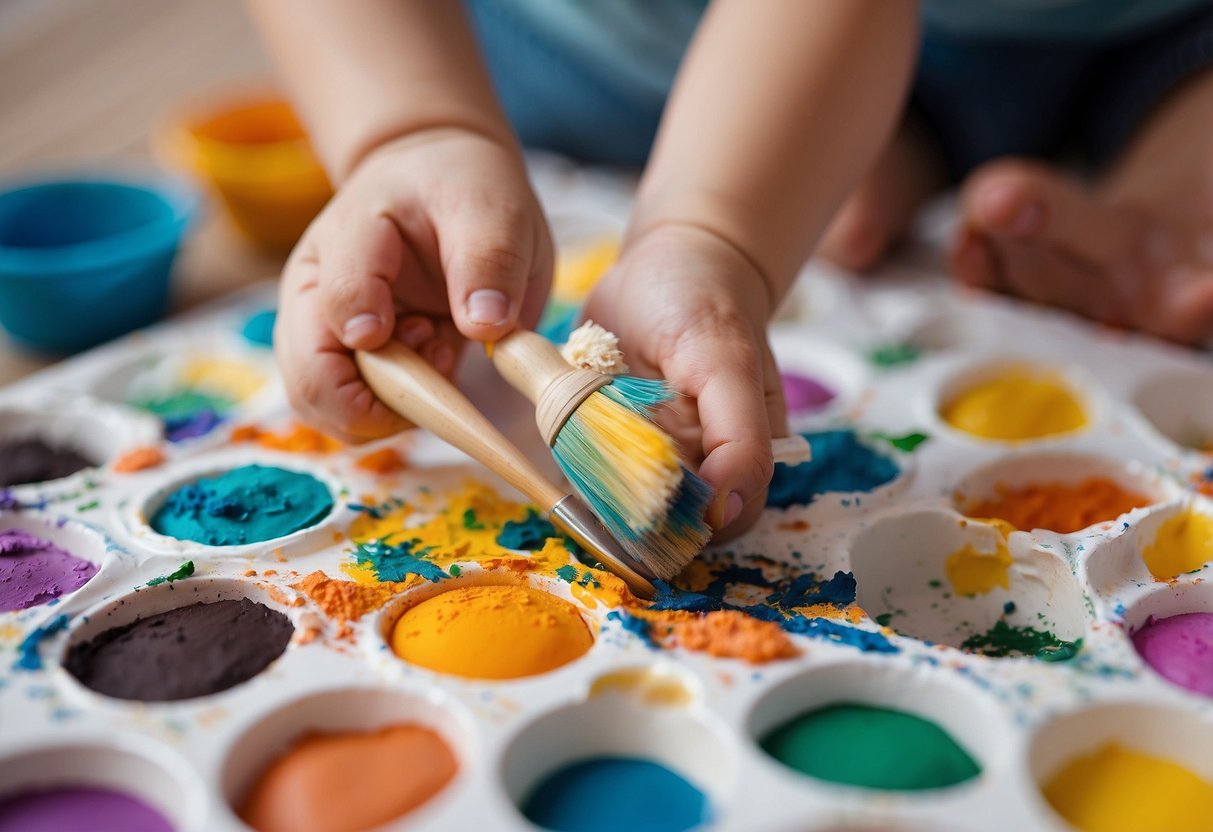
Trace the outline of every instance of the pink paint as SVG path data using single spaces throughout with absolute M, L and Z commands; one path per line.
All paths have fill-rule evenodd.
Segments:
M 1132 634 L 1132 641 L 1137 651 L 1148 665 L 1165 678 L 1179 687 L 1213 697 L 1213 613 L 1202 613 L 1183 614 L 1161 619 L 1150 618 L 1143 627 Z
M 96 574 L 97 566 L 90 561 L 75 556 L 49 542 L 19 529 L 0 530 L 0 611 L 20 610 L 46 603 L 63 594 L 76 591 Z
M 781 373 L 781 380 L 788 413 L 792 415 L 800 415 L 819 411 L 831 403 L 838 394 L 818 380 L 794 373 Z

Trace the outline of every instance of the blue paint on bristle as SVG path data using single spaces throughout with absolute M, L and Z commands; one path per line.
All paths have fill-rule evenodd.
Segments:
M 652 418 L 653 413 L 658 406 L 673 399 L 675 394 L 664 380 L 650 379 L 621 375 L 612 377 L 610 382 L 598 391 L 613 401 L 646 418 Z

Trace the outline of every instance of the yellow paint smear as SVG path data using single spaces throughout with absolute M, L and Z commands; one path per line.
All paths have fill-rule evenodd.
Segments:
M 1083 832 L 1213 832 L 1213 784 L 1174 762 L 1128 749 L 1116 743 L 1110 743 L 1089 754 L 1072 759 L 1042 787 L 1043 795 L 1057 813 Z
M 1167 520 L 1161 524 L 1153 542 L 1144 549 L 1142 558 L 1153 577 L 1159 581 L 1169 581 L 1181 575 L 1198 569 L 1213 560 L 1213 517 L 1193 511 L 1186 511 Z
M 659 673 L 643 668 L 638 668 L 607 673 L 597 678 L 590 689 L 589 699 L 609 694 L 619 694 L 631 697 L 647 705 L 670 707 L 688 706 L 694 699 L 693 693 L 681 680 L 673 676 Z
M 1006 543 L 1006 535 L 1014 529 L 1002 520 L 984 521 L 998 530 L 999 535 L 994 552 L 983 552 L 969 544 L 949 555 L 945 563 L 945 573 L 949 583 L 957 594 L 968 596 L 985 594 L 997 588 L 1010 589 L 1010 570 L 1013 561 Z
M 946 422 L 957 429 L 982 438 L 1007 441 L 1022 441 L 1072 432 L 1087 426 L 1088 418 L 1079 396 L 1056 374 L 1014 369 L 970 387 L 945 404 L 940 413 Z
M 187 363 L 181 372 L 182 381 L 189 387 L 223 395 L 235 401 L 241 401 L 257 393 L 266 384 L 266 377 L 262 372 L 246 364 L 231 360 L 206 358 L 194 358 Z
M 554 297 L 569 302 L 579 302 L 585 298 L 600 278 L 617 260 L 620 246 L 618 238 L 609 235 L 574 248 L 566 254 L 562 253 L 558 256 L 553 282 L 552 293 Z

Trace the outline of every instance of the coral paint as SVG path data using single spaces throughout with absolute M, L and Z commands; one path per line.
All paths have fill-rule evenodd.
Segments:
M 395 448 L 384 448 L 359 457 L 355 463 L 356 469 L 381 476 L 387 476 L 403 470 L 407 467 L 404 457 Z
M 0 798 L 0 832 L 65 832 L 69 830 L 136 830 L 140 832 L 173 832 L 174 828 L 162 814 L 135 797 L 106 788 L 79 786 L 62 786 L 44 790 L 23 792 Z
M 780 377 L 788 414 L 794 416 L 817 412 L 829 405 L 836 397 L 836 392 L 814 378 L 792 373 L 781 373 Z
M 945 403 L 941 411 L 944 420 L 958 430 L 986 439 L 1009 441 L 1024 441 L 1076 431 L 1086 426 L 1089 421 L 1082 402 L 1076 393 L 1056 374 L 1020 369 L 1014 369 L 972 386 Z
M 676 621 L 667 625 L 668 636 L 653 633 L 653 637 L 664 644 L 667 638 L 671 644 L 691 651 L 702 652 L 717 658 L 736 658 L 755 664 L 796 657 L 800 654 L 789 637 L 777 622 L 759 620 L 737 611 L 721 611 Z M 654 626 L 651 631 L 659 628 Z
M 677 773 L 657 763 L 638 758 L 602 756 L 579 761 L 565 766 L 543 779 L 523 802 L 522 810 L 527 819 L 541 828 L 563 832 L 615 832 L 626 829 L 632 832 L 679 832 L 701 826 L 709 820 L 709 805 L 705 794 Z
M 444 788 L 457 772 L 457 760 L 447 743 L 435 731 L 416 725 L 398 725 L 367 733 L 321 733 L 304 736 L 265 770 L 249 793 L 239 813 L 244 822 L 259 832 L 351 832 L 380 827 L 413 811 Z
M 428 599 L 408 609 L 393 628 L 391 642 L 394 652 L 405 661 L 437 672 L 477 679 L 511 679 L 548 672 L 575 660 L 589 650 L 594 640 L 584 620 L 573 604 L 541 591 L 522 586 L 463 586 Z
M 165 459 L 163 452 L 158 447 L 151 446 L 135 448 L 116 458 L 111 466 L 115 473 L 131 473 L 159 466 Z
M 931 722 L 905 712 L 859 704 L 837 704 L 807 712 L 776 728 L 761 740 L 760 746 L 776 760 L 803 774 L 825 781 L 879 790 L 906 791 L 943 788 L 970 780 L 981 772 L 978 763 L 943 730 Z
M 77 557 L 47 541 L 18 529 L 0 529 L 0 611 L 20 610 L 44 604 L 66 593 L 74 592 L 91 579 L 98 571 L 97 565 L 88 560 Z
M 1213 612 L 1194 612 L 1161 619 L 1150 618 L 1146 624 L 1132 634 L 1133 645 L 1144 661 L 1159 674 L 1171 682 L 1190 691 L 1213 697 Z
M 1064 534 L 1080 531 L 1096 524 L 1113 520 L 1134 509 L 1150 505 L 1153 501 L 1148 497 L 1125 489 L 1109 478 L 1092 477 L 1075 484 L 1059 483 L 1035 483 L 1012 489 L 999 483 L 996 498 L 967 504 L 963 509 L 966 515 L 976 518 L 997 518 L 1020 530 L 1044 529 Z
M 1177 763 L 1126 748 L 1116 743 L 1109 743 L 1091 753 L 1074 758 L 1049 779 L 1041 789 L 1045 798 L 1057 813 L 1081 832 L 1213 832 L 1213 785 Z
M 1161 524 L 1152 543 L 1143 550 L 1142 559 L 1154 578 L 1159 581 L 1169 581 L 1183 574 L 1197 570 L 1213 560 L 1213 517 L 1189 510 L 1172 517 Z

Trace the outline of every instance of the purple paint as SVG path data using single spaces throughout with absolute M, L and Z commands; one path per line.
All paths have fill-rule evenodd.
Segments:
M 77 590 L 96 574 L 97 566 L 90 561 L 75 556 L 49 542 L 19 529 L 0 530 L 0 611 L 20 610 L 44 604 L 61 595 Z
M 67 830 L 127 830 L 133 832 L 174 832 L 173 827 L 164 816 L 143 802 L 129 795 L 103 788 L 85 787 L 61 787 L 45 790 L 26 792 L 0 799 L 0 832 L 63 832 Z
M 799 415 L 816 412 L 827 406 L 837 396 L 836 392 L 815 379 L 793 373 L 781 373 L 781 379 L 787 410 L 790 415 Z
M 1188 613 L 1161 619 L 1150 618 L 1143 627 L 1131 634 L 1134 646 L 1145 662 L 1159 674 L 1179 687 L 1213 697 L 1213 613 Z

